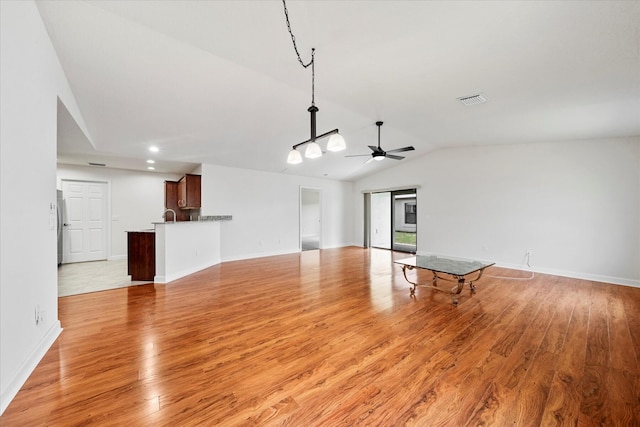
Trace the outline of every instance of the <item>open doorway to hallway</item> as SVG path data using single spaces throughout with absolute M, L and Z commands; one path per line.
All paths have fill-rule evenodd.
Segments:
M 320 249 L 321 245 L 321 189 L 309 188 L 300 187 L 300 246 L 302 251 L 313 250 Z

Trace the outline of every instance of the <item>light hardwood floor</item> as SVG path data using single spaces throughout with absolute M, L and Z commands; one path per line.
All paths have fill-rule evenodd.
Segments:
M 2 426 L 73 425 L 202 426 L 284 425 L 289 426 L 505 426 L 638 426 L 640 417 L 640 289 L 539 274 L 531 281 L 489 277 L 528 274 L 491 267 L 477 284 L 475 295 L 466 288 L 456 308 L 448 295 L 419 287 L 413 299 L 399 267 L 391 261 L 407 255 L 352 247 L 225 263 L 166 285 L 146 285 L 60 298 L 60 318 L 64 331 L 0 419 Z

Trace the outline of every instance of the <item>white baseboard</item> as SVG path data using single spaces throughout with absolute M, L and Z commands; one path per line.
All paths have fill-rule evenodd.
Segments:
M 607 276 L 587 273 L 570 271 L 558 269 L 553 269 L 534 266 L 533 268 L 526 265 L 518 265 L 496 262 L 495 266 L 503 268 L 525 271 L 531 271 L 535 273 L 545 274 L 584 280 L 635 287 L 640 287 L 640 280 L 611 276 Z M 418 252 L 419 255 L 428 255 L 431 253 Z M 450 256 L 442 254 L 445 257 Z M 487 261 L 481 259 L 478 261 Z M 450 257 L 455 258 L 455 256 Z
M 272 256 L 284 255 L 296 253 L 300 253 L 301 249 L 288 249 L 276 251 L 272 251 L 246 254 L 234 256 L 227 257 L 223 257 L 222 262 L 227 262 L 260 258 Z M 349 243 L 341 243 L 339 244 L 323 246 L 319 249 L 332 249 L 336 248 L 354 246 L 359 246 Z
M 124 255 L 113 255 L 108 258 L 108 260 L 112 261 L 119 260 L 125 260 L 127 259 L 127 255 L 126 254 Z
M 640 287 L 640 280 L 610 276 L 599 275 L 586 273 L 554 269 L 540 268 L 535 267 L 530 269 L 528 268 L 516 267 L 516 269 L 529 271 L 533 271 L 536 273 L 552 275 L 572 278 L 597 282 L 635 287 Z M 496 264 L 496 266 L 508 268 L 512 268 L 505 265 Z
M 57 319 L 42 338 L 40 342 L 37 346 L 27 358 L 18 371 L 10 381 L 4 390 L 0 394 L 0 415 L 4 412 L 34 370 L 55 341 L 62 331 L 60 322 Z
M 221 260 L 216 258 L 213 262 L 207 262 L 178 272 L 170 275 L 162 276 L 154 275 L 154 283 L 161 284 L 166 284 L 173 281 L 213 266 L 220 264 Z
M 272 251 L 247 254 L 240 255 L 228 257 L 223 257 L 222 262 L 226 262 L 243 260 L 260 258 L 272 256 L 292 254 L 293 253 L 299 253 L 301 249 L 289 250 Z

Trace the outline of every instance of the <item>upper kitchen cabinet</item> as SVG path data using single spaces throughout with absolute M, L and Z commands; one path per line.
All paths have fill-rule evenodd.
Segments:
M 178 207 L 181 209 L 199 209 L 201 206 L 201 176 L 199 175 L 187 174 L 178 181 Z
M 174 211 L 176 216 L 175 221 L 186 221 L 190 220 L 188 211 L 182 211 L 178 205 L 179 198 L 178 193 L 179 181 L 165 181 L 165 209 L 170 209 Z M 167 213 L 164 215 L 170 215 L 166 218 L 167 222 L 173 221 L 172 213 Z

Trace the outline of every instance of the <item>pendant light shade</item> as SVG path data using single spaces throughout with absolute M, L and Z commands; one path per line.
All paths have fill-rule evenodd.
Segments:
M 294 148 L 290 151 L 287 159 L 287 163 L 290 164 L 297 164 L 302 163 L 303 160 L 300 152 Z
M 327 150 L 333 152 L 341 151 L 345 149 L 346 149 L 346 144 L 344 138 L 338 133 L 334 133 L 330 138 L 327 144 Z
M 322 151 L 319 145 L 314 141 L 311 141 L 307 146 L 305 152 L 305 157 L 308 158 L 312 159 L 313 158 L 317 158 L 322 156 Z

